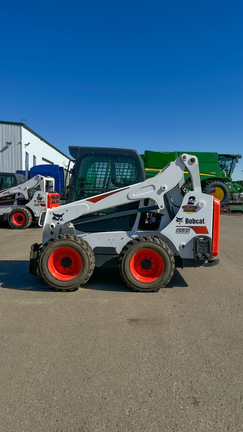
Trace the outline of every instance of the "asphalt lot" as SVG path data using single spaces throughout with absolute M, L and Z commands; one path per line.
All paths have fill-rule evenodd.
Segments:
M 221 222 L 220 263 L 215 267 L 178 270 L 167 288 L 151 294 L 135 293 L 126 289 L 115 272 L 96 272 L 85 288 L 73 293 L 55 292 L 45 286 L 40 279 L 28 273 L 28 264 L 30 244 L 41 241 L 42 231 L 36 227 L 23 231 L 10 230 L 6 225 L 0 227 L 1 388 L 0 396 L 1 430 L 8 432 L 161 432 L 181 431 L 206 432 L 243 431 L 243 215 L 222 215 Z

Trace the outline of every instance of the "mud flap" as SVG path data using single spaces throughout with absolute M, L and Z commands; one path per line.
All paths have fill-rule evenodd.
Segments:
M 33 274 L 34 275 L 38 275 L 38 258 L 39 252 L 41 245 L 41 244 L 36 243 L 31 246 L 30 256 L 29 267 L 29 273 Z

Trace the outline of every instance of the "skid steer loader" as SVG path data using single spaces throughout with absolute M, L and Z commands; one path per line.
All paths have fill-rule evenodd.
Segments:
M 47 209 L 40 217 L 39 224 L 44 227 L 42 244 L 35 243 L 31 248 L 30 259 L 30 272 L 41 276 L 47 284 L 57 290 L 72 291 L 77 289 L 88 281 L 96 267 L 118 265 L 121 277 L 128 286 L 136 291 L 157 291 L 168 284 L 174 273 L 175 267 L 200 265 L 213 262 L 218 253 L 219 245 L 220 203 L 218 199 L 202 193 L 197 158 L 192 155 L 183 154 L 172 162 L 153 178 L 104 193 L 72 202 L 55 209 Z M 193 189 L 189 192 L 185 189 L 184 170 L 189 172 Z
M 54 192 L 55 182 L 52 177 L 45 177 L 38 175 L 25 182 L 3 190 L 0 190 L 0 219 L 7 220 L 11 228 L 18 229 L 25 229 L 29 227 L 33 220 L 38 220 L 43 208 L 52 208 L 60 205 L 60 195 Z

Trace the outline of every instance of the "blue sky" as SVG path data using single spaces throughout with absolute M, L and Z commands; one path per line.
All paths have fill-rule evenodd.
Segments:
M 1 5 L 0 24 L 1 46 L 0 75 L 1 102 L 0 107 L 0 120 L 23 122 L 68 155 L 68 145 L 80 145 L 133 148 L 141 152 L 147 149 L 158 151 L 213 151 L 221 153 L 243 153 L 243 1 L 178 0 L 164 1 L 105 0 L 67 1 L 9 1 Z M 241 160 L 236 169 L 234 178 L 243 178 L 243 161 Z

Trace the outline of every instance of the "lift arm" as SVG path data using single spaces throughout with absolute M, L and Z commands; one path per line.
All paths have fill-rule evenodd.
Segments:
M 23 183 L 7 189 L 0 191 L 0 198 L 4 198 L 9 196 L 18 194 L 23 196 L 27 201 L 28 197 L 28 191 L 31 189 L 39 190 L 43 190 L 43 185 L 44 177 L 40 175 L 38 175 Z
M 94 212 L 103 210 L 112 207 L 146 199 L 147 198 L 152 199 L 157 205 L 159 210 L 163 210 L 165 206 L 164 199 L 164 195 L 179 184 L 180 188 L 184 183 L 184 172 L 185 168 L 189 172 L 194 191 L 201 192 L 201 188 L 198 161 L 196 157 L 192 155 L 182 154 L 176 161 L 172 162 L 154 177 L 143 182 L 132 185 L 78 201 L 64 205 L 59 208 L 54 210 L 48 209 L 46 215 L 43 228 L 45 241 L 53 235 L 57 235 L 60 231 L 61 226 L 81 216 Z

